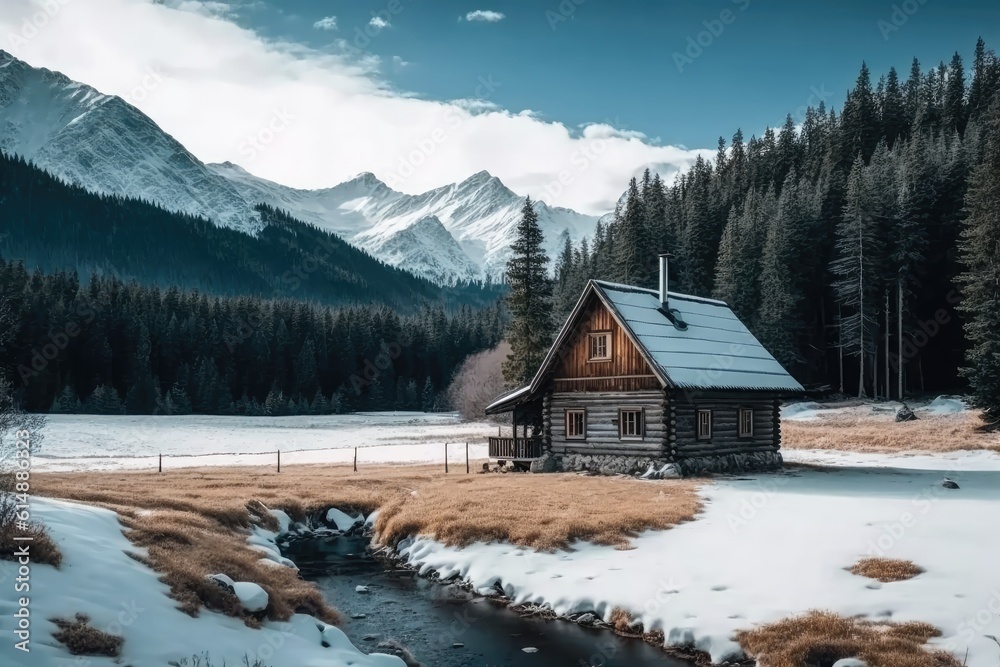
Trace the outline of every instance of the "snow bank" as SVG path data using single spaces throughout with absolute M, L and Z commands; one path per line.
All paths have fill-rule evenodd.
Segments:
M 635 539 L 631 551 L 578 542 L 567 552 L 541 553 L 496 542 L 454 549 L 422 536 L 400 550 L 423 573 L 434 569 L 444 577 L 459 575 L 479 590 L 499 582 L 516 603 L 549 604 L 558 614 L 593 611 L 607 619 L 616 605 L 629 611 L 649 629 L 663 629 L 669 643 L 694 644 L 719 662 L 739 650 L 731 638 L 735 631 L 819 608 L 877 619 L 928 621 L 941 629 L 944 636 L 932 642 L 963 657 L 969 649 L 969 667 L 996 667 L 997 646 L 983 635 L 1000 635 L 995 526 L 1000 525 L 1000 457 L 965 456 L 930 464 L 925 456 L 915 468 L 907 466 L 913 459 L 881 459 L 887 470 L 857 462 L 833 471 L 799 470 L 792 474 L 761 475 L 754 479 L 725 479 L 705 488 L 705 512 L 698 520 L 661 532 L 648 532 Z M 910 581 L 882 584 L 849 573 L 848 567 L 867 555 L 911 559 L 927 571 Z M 958 480 L 961 490 L 946 490 L 939 485 L 944 475 Z
M 330 508 L 326 515 L 326 520 L 331 523 L 334 523 L 341 532 L 347 532 L 356 525 L 360 523 L 364 523 L 364 517 L 360 515 L 357 517 L 353 517 L 335 508 Z
M 353 646 L 343 632 L 306 615 L 296 615 L 287 623 L 265 622 L 260 630 L 249 629 L 238 619 L 203 610 L 197 619 L 181 613 L 156 572 L 126 555 L 135 549 L 123 535 L 116 515 L 108 510 L 47 499 L 32 500 L 33 516 L 47 525 L 63 554 L 62 568 L 34 564 L 31 570 L 31 654 L 26 654 L 13 648 L 15 602 L 7 592 L 0 597 L 0 634 L 7 638 L 0 646 L 0 663 L 6 667 L 31 667 L 81 664 L 50 636 L 57 628 L 48 619 L 83 613 L 89 616 L 93 627 L 125 638 L 120 659 L 88 657 L 82 659 L 90 667 L 141 666 L 164 665 L 207 652 L 213 664 L 242 664 L 244 654 L 267 665 L 387 667 L 401 667 L 404 662 L 393 656 L 363 653 Z M 0 561 L 0 579 L 14 575 L 6 562 Z M 324 639 L 330 648 L 321 646 Z
M 968 407 L 964 401 L 955 397 L 938 396 L 929 404 L 920 408 L 919 411 L 923 414 L 938 416 L 954 414 L 958 414 L 967 411 Z

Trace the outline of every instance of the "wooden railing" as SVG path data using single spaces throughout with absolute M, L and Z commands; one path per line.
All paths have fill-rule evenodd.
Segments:
M 516 460 L 527 460 L 541 457 L 543 441 L 541 436 L 525 437 L 489 437 L 489 457 L 493 459 Z

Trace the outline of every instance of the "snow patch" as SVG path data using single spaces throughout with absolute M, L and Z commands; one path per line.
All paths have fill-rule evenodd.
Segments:
M 968 648 L 968 667 L 996 667 L 996 645 L 983 635 L 1000 635 L 1000 617 L 991 614 L 975 637 L 962 630 L 995 600 L 987 584 L 996 578 L 996 541 L 984 537 L 984 527 L 1000 525 L 1000 457 L 979 452 L 955 456 L 844 455 L 834 471 L 802 469 L 791 473 L 720 479 L 703 488 L 706 509 L 697 520 L 663 531 L 648 531 L 633 540 L 632 550 L 575 542 L 567 552 L 543 553 L 499 543 L 449 547 L 426 537 L 416 537 L 398 551 L 423 574 L 434 571 L 443 579 L 458 577 L 481 591 L 500 581 L 513 603 L 545 604 L 561 615 L 594 611 L 608 621 L 615 606 L 628 611 L 647 628 L 663 629 L 668 643 L 693 645 L 708 652 L 715 663 L 730 659 L 740 651 L 732 639 L 734 632 L 818 609 L 878 620 L 925 621 L 941 629 L 943 636 L 930 642 L 963 658 Z M 871 580 L 851 574 L 848 569 L 859 559 L 871 555 L 911 560 L 925 569 L 926 575 L 873 588 Z M 961 490 L 943 489 L 939 483 L 946 475 L 960 482 Z
M 364 517 L 361 515 L 353 517 L 335 508 L 330 508 L 326 515 L 327 522 L 334 523 L 341 532 L 347 532 L 356 525 L 364 522 Z

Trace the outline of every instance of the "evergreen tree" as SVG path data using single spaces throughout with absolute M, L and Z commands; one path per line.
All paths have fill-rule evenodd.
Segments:
M 837 247 L 839 256 L 831 267 L 838 280 L 835 284 L 838 302 L 849 314 L 843 317 L 840 325 L 843 344 L 848 351 L 859 356 L 859 398 L 868 396 L 866 379 L 870 379 L 870 370 L 866 376 L 866 369 L 874 351 L 874 339 L 877 326 L 877 301 L 881 293 L 878 280 L 879 268 L 873 259 L 880 253 L 879 225 L 874 214 L 874 196 L 869 175 L 860 154 L 855 161 L 850 174 L 843 219 L 837 230 Z
M 425 412 L 434 412 L 436 395 L 430 377 L 427 377 L 425 381 L 421 395 L 421 410 Z
M 514 385 L 528 382 L 540 366 L 551 342 L 554 325 L 551 318 L 552 302 L 552 288 L 546 267 L 548 259 L 543 248 L 544 237 L 538 223 L 538 219 L 530 198 L 526 198 L 517 228 L 517 237 L 512 247 L 513 255 L 507 264 L 507 280 L 509 287 L 507 303 L 512 319 L 508 335 L 511 351 L 503 366 L 503 374 L 507 383 Z
M 960 246 L 964 271 L 960 278 L 964 288 L 964 300 L 961 306 L 967 317 L 965 329 L 970 345 L 967 354 L 967 365 L 962 371 L 971 386 L 975 403 L 984 410 L 987 421 L 994 428 L 1000 425 L 1000 99 L 992 105 L 987 122 L 988 139 L 981 161 L 973 171 L 966 199 L 968 214 Z
M 815 213 L 799 184 L 796 172 L 792 171 L 788 175 L 779 199 L 777 215 L 770 221 L 761 261 L 760 312 L 756 332 L 762 344 L 789 370 L 803 361 L 800 355 L 800 338 L 804 329 L 803 304 L 805 297 L 802 284 L 802 276 L 795 271 L 803 252 L 807 247 L 807 241 Z

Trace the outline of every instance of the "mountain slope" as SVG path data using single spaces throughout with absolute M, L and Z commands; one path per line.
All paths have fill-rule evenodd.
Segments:
M 0 219 L 0 256 L 8 260 L 23 260 L 27 268 L 48 271 L 75 271 L 81 274 L 109 274 L 148 285 L 194 289 L 211 294 L 288 298 L 334 305 L 381 303 L 406 312 L 428 303 L 481 305 L 495 299 L 498 291 L 471 286 L 445 289 L 401 269 L 389 266 L 339 238 L 263 205 L 256 210 L 263 228 L 255 235 L 215 225 L 207 220 L 171 212 L 147 202 L 95 194 L 64 182 L 20 159 L 0 153 Z
M 33 67 L 0 50 L 0 149 L 23 157 L 52 174 L 95 193 L 119 195 L 153 202 L 173 211 L 209 219 L 219 226 L 257 234 L 264 227 L 256 207 L 261 202 L 335 234 L 397 266 L 444 284 L 502 275 L 524 199 L 484 170 L 459 183 L 415 195 L 396 192 L 368 172 L 334 187 L 315 190 L 294 189 L 257 177 L 231 163 L 206 165 L 143 113 L 120 98 L 107 95 L 56 72 Z M 555 256 L 564 231 L 575 241 L 592 231 L 597 218 L 535 202 L 550 256 Z M 418 224 L 430 217 L 436 218 L 440 225 Z M 428 253 L 436 244 L 442 252 Z
M 170 210 L 209 218 L 221 226 L 250 231 L 260 230 L 259 219 L 252 206 L 231 183 L 208 168 L 144 114 L 118 97 L 105 95 L 90 87 L 73 81 L 59 73 L 32 67 L 0 50 L 0 149 L 24 157 L 54 175 L 96 193 L 121 195 L 155 202 Z
M 317 190 L 297 190 L 254 176 L 233 163 L 208 165 L 218 174 L 226 178 L 249 199 L 258 199 L 291 212 L 295 217 L 342 235 L 353 243 L 397 266 L 403 266 L 419 274 L 441 282 L 487 277 L 497 279 L 502 276 L 525 198 L 513 192 L 494 176 L 483 170 L 460 183 L 443 186 L 418 195 L 398 193 L 368 172 L 335 187 Z M 593 231 L 598 218 L 536 201 L 534 205 L 546 240 L 546 248 L 552 258 L 558 251 L 564 231 L 576 242 Z M 441 231 L 426 225 L 401 237 L 400 233 L 428 218 L 436 218 L 463 250 L 465 257 L 453 256 L 454 264 L 450 266 L 440 257 L 430 264 L 424 264 L 424 249 Z M 470 263 L 479 268 L 473 276 L 466 271 Z M 388 245 L 394 252 L 385 256 L 381 254 Z M 408 248 L 401 239 L 410 239 L 414 244 Z M 424 233 L 430 234 L 429 238 L 419 238 Z

